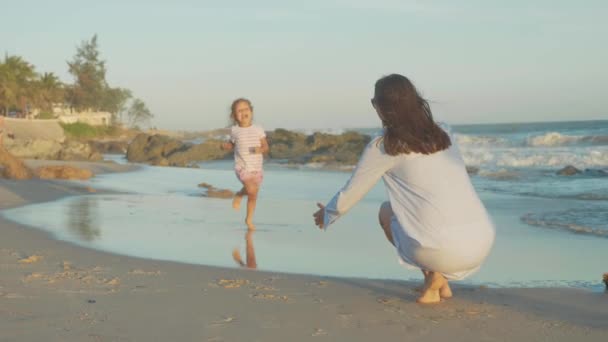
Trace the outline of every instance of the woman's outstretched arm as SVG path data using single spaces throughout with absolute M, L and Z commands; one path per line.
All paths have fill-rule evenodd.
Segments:
M 321 228 L 326 228 L 349 210 L 360 200 L 365 196 L 384 174 L 393 167 L 396 158 L 385 153 L 379 137 L 371 141 L 365 149 L 357 165 L 350 178 L 343 188 L 339 191 L 325 207 L 318 210 L 322 212 L 323 221 Z

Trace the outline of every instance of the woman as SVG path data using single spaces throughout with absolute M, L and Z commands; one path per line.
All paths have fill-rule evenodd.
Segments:
M 354 205 L 382 178 L 387 189 L 389 200 L 381 205 L 379 213 L 380 224 L 388 240 L 395 246 L 402 264 L 421 269 L 425 278 L 424 288 L 417 302 L 422 303 L 436 303 L 453 296 L 447 280 L 460 280 L 477 271 L 489 253 L 494 242 L 495 230 L 490 218 L 472 186 L 459 150 L 453 143 L 447 126 L 441 126 L 434 122 L 428 102 L 420 96 L 411 82 L 405 76 L 394 74 L 382 78 L 375 83 L 375 95 L 371 102 L 383 124 L 383 135 L 371 141 L 365 149 L 357 166 L 348 182 L 326 206 L 318 204 L 320 209 L 314 214 L 315 224 L 324 230 Z

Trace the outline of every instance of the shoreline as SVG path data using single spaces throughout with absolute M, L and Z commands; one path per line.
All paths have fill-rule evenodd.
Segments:
M 493 340 L 542 338 L 559 341 L 582 340 L 588 341 L 603 340 L 608 336 L 608 294 L 575 289 L 557 288 L 496 288 L 454 286 L 455 298 L 433 307 L 415 304 L 417 284 L 403 281 L 343 278 L 223 268 L 124 256 L 81 247 L 71 243 L 54 239 L 49 233 L 0 218 L 3 237 L 0 241 L 0 340 L 134 341 L 149 340 L 243 341 L 247 340 L 282 341 L 288 338 L 360 341 L 382 338 L 405 338 L 413 340 L 436 340 L 448 338 L 460 340 Z M 0 180 L 0 209 L 54 200 L 71 195 L 90 194 L 86 187 L 67 182 L 35 180 L 27 181 Z M 113 164 L 123 169 L 104 168 L 103 163 L 87 163 L 92 168 L 101 168 L 97 173 L 133 170 L 133 166 Z M 50 165 L 44 160 L 35 163 Z M 72 162 L 57 162 L 65 164 L 79 164 Z

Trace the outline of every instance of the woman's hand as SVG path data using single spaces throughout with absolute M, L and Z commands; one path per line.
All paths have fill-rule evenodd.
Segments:
M 325 207 L 323 204 L 317 203 L 317 205 L 319 208 L 320 209 L 313 214 L 315 225 L 319 227 L 319 229 L 324 229 L 324 221 L 325 211 Z

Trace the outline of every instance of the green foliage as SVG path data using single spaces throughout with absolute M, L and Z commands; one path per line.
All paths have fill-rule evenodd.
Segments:
M 36 106 L 45 111 L 52 111 L 53 104 L 62 103 L 64 98 L 64 87 L 57 77 L 54 73 L 45 73 L 33 84 L 34 88 L 34 93 L 32 97 Z
M 73 57 L 72 61 L 68 61 L 69 72 L 74 76 L 74 84 L 70 89 L 68 96 L 69 101 L 72 106 L 78 110 L 84 110 L 91 109 L 95 111 L 103 110 L 102 109 L 105 92 L 108 87 L 105 77 L 106 74 L 105 61 L 100 59 L 97 42 L 97 35 L 94 35 L 90 41 L 83 41 L 77 49 L 76 55 Z
M 132 93 L 130 90 L 121 88 L 108 88 L 105 94 L 103 101 L 103 109 L 113 114 L 113 118 L 115 122 L 121 122 L 123 119 L 123 115 L 126 110 L 126 105 L 128 100 L 132 98 Z
M 18 108 L 25 111 L 28 101 L 34 91 L 34 83 L 37 76 L 33 65 L 18 56 L 12 56 L 6 55 L 3 62 L 0 63 L 0 107 L 5 113 L 11 108 Z
M 97 34 L 81 43 L 71 61 L 67 62 L 70 72 L 74 78 L 74 84 L 63 84 L 54 73 L 46 73 L 40 74 L 36 73 L 33 66 L 19 56 L 5 56 L 4 61 L 0 60 L 0 114 L 6 115 L 9 111 L 16 110 L 22 113 L 27 113 L 35 108 L 43 112 L 53 112 L 53 105 L 63 105 L 80 112 L 88 110 L 95 111 L 102 111 L 111 113 L 115 124 L 128 121 L 130 125 L 146 124 L 153 116 L 142 100 L 133 98 L 133 94 L 130 90 L 118 87 L 111 87 L 106 80 L 106 62 L 102 60 L 98 49 Z
M 132 102 L 130 107 L 127 113 L 129 120 L 129 126 L 132 127 L 142 124 L 148 123 L 153 116 L 153 115 L 142 100 L 136 98 Z
M 107 136 L 112 136 L 116 134 L 119 130 L 117 126 L 93 126 L 85 123 L 81 123 L 63 124 L 62 122 L 61 126 L 63 127 L 65 133 L 68 138 L 91 138 Z
M 55 117 L 52 113 L 48 112 L 43 112 L 39 114 L 38 113 L 37 119 L 41 119 L 46 120 L 51 119 L 55 119 Z

